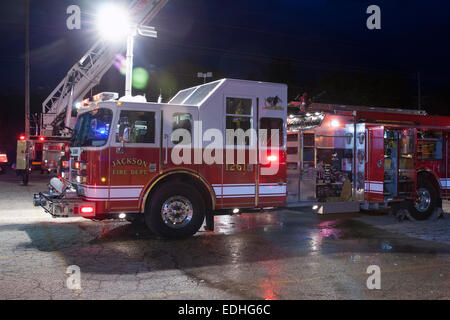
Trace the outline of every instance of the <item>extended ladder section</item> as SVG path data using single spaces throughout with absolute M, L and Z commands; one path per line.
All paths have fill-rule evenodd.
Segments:
M 307 106 L 305 112 L 329 112 L 334 113 L 338 111 L 365 111 L 369 112 L 392 113 L 398 114 L 421 115 L 427 115 L 426 111 L 422 110 L 391 108 L 363 106 L 341 105 L 335 104 L 313 103 L 311 105 Z M 293 102 L 289 104 L 289 107 L 297 107 L 301 104 L 298 102 Z
M 71 116 L 74 103 L 80 102 L 89 91 L 99 83 L 105 73 L 107 72 L 114 62 L 116 54 L 124 50 L 124 46 L 116 47 L 100 40 L 99 40 L 88 51 L 69 71 L 64 79 L 63 79 L 42 104 L 41 135 L 48 136 L 57 136 L 62 137 L 71 135 L 69 130 L 73 128 L 75 120 Z M 151 21 L 166 4 L 169 0 L 133 0 L 129 6 L 128 9 L 133 22 L 138 26 L 142 26 Z

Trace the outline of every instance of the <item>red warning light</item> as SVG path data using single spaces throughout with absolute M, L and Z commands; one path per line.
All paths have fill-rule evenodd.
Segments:
M 19 140 L 21 140 L 21 141 L 25 140 L 26 136 L 25 138 L 25 135 L 21 135 L 19 136 Z
M 43 136 L 39 137 L 40 142 L 41 141 L 44 141 L 45 139 L 45 137 L 41 137 Z
M 94 207 L 92 206 L 82 206 L 80 210 L 80 212 L 86 214 L 90 214 L 94 213 Z

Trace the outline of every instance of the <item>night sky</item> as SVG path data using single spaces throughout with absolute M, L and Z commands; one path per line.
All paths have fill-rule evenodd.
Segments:
M 196 77 L 197 71 L 212 71 L 215 79 L 225 77 L 288 83 L 290 99 L 306 91 L 312 96 L 326 90 L 318 101 L 350 104 L 417 108 L 417 73 L 421 73 L 422 105 L 429 113 L 449 114 L 450 70 L 450 1 L 350 0 L 283 0 L 275 1 L 227 0 L 170 0 L 168 4 L 151 23 L 159 32 L 158 39 L 136 38 L 134 67 L 143 67 L 151 73 L 147 87 L 134 93 L 145 94 L 150 101 L 156 100 L 160 90 L 165 101 L 183 87 L 199 84 L 201 80 Z M 93 23 L 100 1 L 64 0 L 31 0 L 31 91 L 33 112 L 39 112 L 43 101 L 72 66 L 98 38 Z M 2 2 L 0 13 L 0 35 L 2 40 L 0 94 L 2 101 L 0 119 L 0 146 L 9 143 L 23 128 L 25 0 Z M 122 96 L 124 88 L 124 78 L 114 66 L 104 77 L 100 86 L 95 91 L 118 91 Z M 80 5 L 82 12 L 82 29 L 69 31 L 66 27 L 66 8 L 71 4 Z M 381 7 L 381 30 L 367 30 L 366 25 L 366 9 L 371 3 Z

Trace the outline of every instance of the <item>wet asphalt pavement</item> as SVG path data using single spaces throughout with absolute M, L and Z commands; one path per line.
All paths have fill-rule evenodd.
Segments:
M 94 222 L 80 218 L 54 219 L 32 206 L 32 193 L 44 190 L 49 179 L 47 175 L 33 174 L 27 187 L 20 186 L 12 172 L 0 177 L 0 299 L 286 299 L 450 299 L 450 215 L 445 213 L 445 219 L 431 220 L 423 222 L 397 222 L 392 216 L 376 213 L 319 216 L 309 211 L 282 210 L 216 217 L 216 232 L 199 232 L 195 237 L 182 241 L 156 239 L 144 227 L 126 222 Z M 366 283 L 369 276 L 366 272 L 369 265 L 378 265 L 381 271 L 381 290 L 368 290 Z M 66 269 L 73 264 L 81 269 L 81 289 L 68 289 Z M 450 204 L 444 201 L 444 211 L 450 212 Z

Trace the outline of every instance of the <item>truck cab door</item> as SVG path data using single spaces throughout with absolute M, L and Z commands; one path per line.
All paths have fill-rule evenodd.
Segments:
M 129 211 L 138 212 L 140 199 L 146 187 L 158 173 L 160 169 L 160 162 L 161 110 L 160 106 L 150 106 L 146 105 L 144 109 L 140 105 L 123 107 L 119 110 L 112 126 L 113 135 L 110 149 L 109 170 L 109 185 L 108 196 L 110 203 L 110 211 L 114 212 Z
M 383 125 L 378 127 L 370 127 L 366 129 L 366 152 L 365 175 L 365 184 L 364 188 L 365 192 L 365 200 L 372 202 L 384 202 L 384 129 Z

